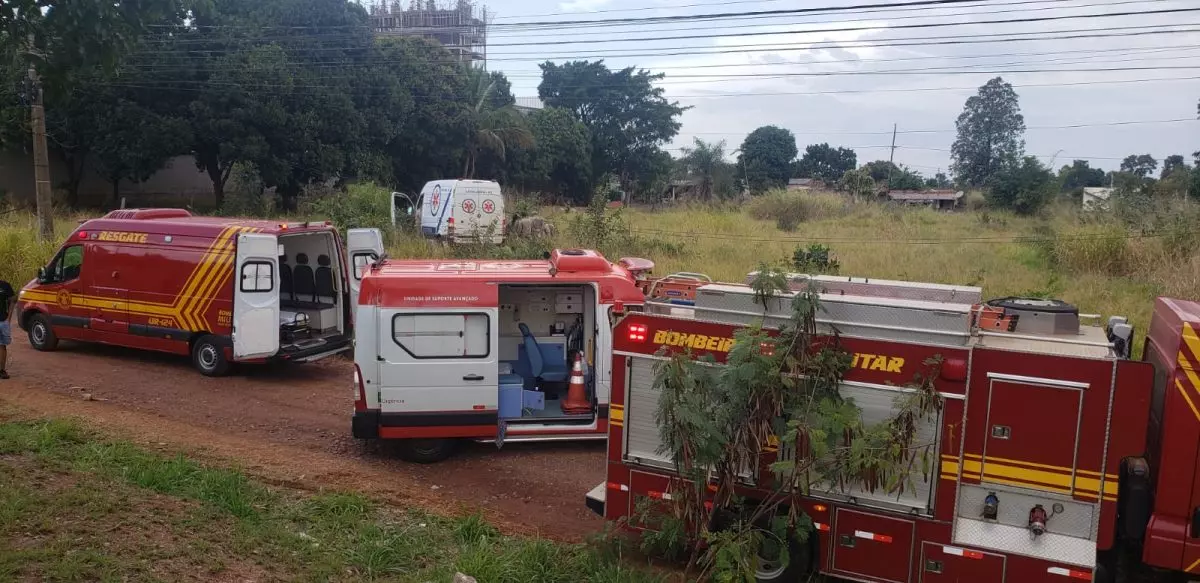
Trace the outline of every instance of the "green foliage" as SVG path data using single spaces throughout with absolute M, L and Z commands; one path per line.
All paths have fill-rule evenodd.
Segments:
M 261 179 L 252 167 L 242 164 L 234 164 L 228 184 L 228 193 L 219 211 L 226 216 L 267 218 L 276 214 L 277 210 L 273 196 L 267 194 Z
M 826 193 L 799 193 L 781 190 L 775 190 L 754 199 L 748 206 L 747 211 L 753 217 L 760 220 L 773 220 L 781 231 L 794 231 L 801 223 L 843 216 L 850 212 L 849 204 L 844 196 Z
M 925 186 L 932 189 L 947 189 L 953 186 L 946 174 L 939 172 L 933 177 L 926 179 Z
M 348 186 L 344 193 L 334 190 L 325 191 L 303 200 L 301 209 L 304 214 L 328 219 L 343 230 L 355 228 L 381 228 L 385 234 L 392 233 L 390 213 L 390 190 L 371 184 L 354 184 Z
M 521 188 L 538 190 L 562 195 L 574 203 L 583 203 L 589 200 L 593 183 L 591 160 L 591 137 L 586 126 L 572 117 L 571 112 L 561 108 L 549 107 L 531 113 L 528 122 L 533 139 L 532 147 L 514 147 L 510 155 L 513 182 Z
M 508 151 L 515 147 L 530 148 L 534 142 L 533 134 L 527 126 L 525 118 L 516 110 L 507 79 L 499 72 L 487 72 L 482 69 L 466 66 L 466 73 L 473 102 L 470 112 L 475 129 L 471 136 L 466 149 L 466 160 L 462 176 L 475 179 L 477 162 L 481 154 L 491 154 L 501 162 L 506 161 Z
M 814 243 L 806 247 L 797 247 L 793 253 L 792 266 L 801 273 L 810 274 L 837 274 L 840 269 L 840 263 L 833 255 L 831 248 L 825 245 Z
M 1052 197 L 1053 178 L 1048 169 L 1032 156 L 1028 156 L 1019 164 L 1003 168 L 992 177 L 988 183 L 987 200 L 990 207 L 1011 209 L 1019 214 L 1031 215 L 1037 212 L 1047 204 Z
M 690 564 L 698 564 L 706 574 L 723 581 L 752 581 L 755 562 L 775 528 L 765 529 L 753 526 L 785 514 L 780 532 L 811 529 L 811 521 L 804 518 L 798 498 L 816 483 L 840 486 L 853 484 L 894 493 L 913 488 L 914 475 L 927 472 L 934 444 L 916 442 L 916 430 L 920 420 L 939 411 L 943 403 L 932 383 L 941 360 L 931 360 L 912 385 L 916 390 L 896 402 L 894 416 L 876 425 L 866 425 L 854 401 L 840 397 L 840 382 L 851 364 L 851 356 L 840 348 L 835 338 L 819 340 L 815 321 L 820 295 L 812 288 L 791 297 L 791 320 L 774 334 L 755 326 L 738 330 L 724 366 L 713 368 L 711 356 L 696 360 L 690 353 L 676 354 L 656 366 L 654 386 L 661 391 L 656 414 L 659 421 L 660 453 L 671 455 L 679 479 L 672 483 L 672 501 L 663 511 L 693 527 L 692 538 L 708 542 L 708 551 L 701 557 L 694 550 Z M 758 467 L 764 447 L 774 439 L 794 452 L 789 460 L 776 462 L 773 467 L 778 479 L 766 499 L 747 504 L 733 490 L 742 469 Z M 761 265 L 754 292 L 764 306 L 786 302 L 780 296 L 782 274 Z M 732 525 L 714 528 L 716 514 L 736 516 Z
M 857 156 L 854 150 L 847 148 L 834 148 L 825 143 L 806 146 L 804 154 L 799 161 L 797 168 L 799 176 L 815 178 L 831 184 L 839 180 L 847 172 L 855 169 L 857 165 Z
M 738 166 L 743 169 L 744 178 L 751 193 L 760 194 L 774 188 L 783 188 L 791 177 L 792 163 L 798 153 L 795 137 L 790 130 L 774 126 L 765 126 L 756 129 L 747 136 L 741 145 Z
M 996 76 L 981 87 L 976 95 L 969 98 L 956 122 L 957 138 L 952 146 L 951 153 L 953 161 L 951 168 L 957 182 L 962 185 L 979 187 L 989 183 L 996 174 L 1008 167 L 1019 164 L 1024 151 L 1024 140 L 1025 122 L 1020 110 L 1019 99 L 1011 84 Z
M 663 88 L 653 85 L 664 76 L 631 67 L 612 72 L 602 61 L 578 61 L 556 64 L 549 61 L 541 64 L 542 80 L 538 88 L 539 96 L 546 106 L 565 108 L 590 131 L 592 143 L 591 152 L 593 178 L 608 174 L 617 176 L 626 192 L 636 192 L 638 187 L 647 188 L 657 181 L 653 174 L 662 170 L 661 164 L 642 164 L 647 156 L 655 156 L 660 146 L 671 140 L 680 128 L 679 116 L 687 109 L 667 100 Z
M 1147 153 L 1140 155 L 1128 155 L 1122 162 L 1120 166 L 1120 171 L 1131 174 L 1139 178 L 1144 179 L 1150 177 L 1158 165 L 1157 160 Z
M 1071 165 L 1065 165 L 1059 170 L 1058 177 L 1062 191 L 1077 191 L 1087 187 L 1100 187 L 1106 185 L 1106 173 L 1101 169 L 1093 169 L 1087 160 L 1074 160 Z
M 685 175 L 698 181 L 697 198 L 704 201 L 711 201 L 715 198 L 728 198 L 733 195 L 732 166 L 725 161 L 725 151 L 726 145 L 724 140 L 714 143 L 708 143 L 694 137 L 694 147 L 683 149 L 683 157 L 680 162 Z
M 844 173 L 838 184 L 839 188 L 847 192 L 852 196 L 861 199 L 869 198 L 875 195 L 877 186 L 869 170 L 865 167 L 860 169 L 850 170 Z
M 889 188 L 893 190 L 923 190 L 926 186 L 925 180 L 920 173 L 902 165 L 898 168 L 898 172 L 893 173 L 889 182 Z
M 1162 171 L 1160 178 L 1164 180 L 1177 170 L 1182 169 L 1187 170 L 1189 167 L 1183 155 L 1177 155 L 1171 155 L 1164 159 Z

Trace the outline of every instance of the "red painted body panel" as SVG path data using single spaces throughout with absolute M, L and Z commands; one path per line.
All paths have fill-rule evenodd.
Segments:
M 1006 569 L 1006 556 L 927 541 L 921 544 L 921 552 L 917 568 L 919 575 L 916 580 L 920 583 L 1003 583 Z
M 830 573 L 893 583 L 907 583 L 910 571 L 915 535 L 915 523 L 910 519 L 879 515 L 846 508 L 836 510 Z
M 1189 525 L 1193 513 L 1200 504 L 1200 484 L 1196 484 L 1196 469 L 1200 454 L 1200 314 L 1200 303 L 1159 297 L 1156 302 L 1154 314 L 1144 349 L 1144 358 L 1155 366 L 1154 395 L 1151 408 L 1147 458 L 1150 463 L 1155 502 L 1143 549 L 1143 562 L 1150 565 L 1193 573 L 1200 572 L 1200 543 L 1189 535 Z

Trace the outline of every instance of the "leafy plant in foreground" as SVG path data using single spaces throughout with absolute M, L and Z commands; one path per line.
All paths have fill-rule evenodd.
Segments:
M 892 417 L 877 424 L 867 426 L 857 405 L 838 391 L 845 374 L 851 365 L 851 355 L 842 349 L 837 335 L 818 337 L 819 294 L 812 287 L 793 296 L 791 322 L 775 332 L 752 326 L 738 331 L 725 365 L 716 368 L 710 355 L 698 360 L 690 354 L 676 354 L 656 367 L 655 385 L 661 392 L 657 410 L 662 453 L 671 455 L 678 476 L 671 485 L 672 498 L 655 509 L 688 526 L 692 548 L 687 571 L 699 570 L 699 578 L 733 582 L 753 581 L 757 558 L 769 547 L 783 561 L 788 561 L 788 540 L 805 541 L 813 526 L 798 500 L 815 486 L 825 489 L 858 488 L 898 495 L 913 488 L 917 470 L 928 480 L 933 444 L 918 441 L 917 429 L 924 418 L 939 411 L 943 403 L 932 383 L 940 366 L 940 358 L 931 359 L 910 385 L 914 390 L 896 401 Z M 764 499 L 747 503 L 733 489 L 747 469 L 757 468 L 767 444 L 777 444 L 780 453 L 771 467 L 776 477 Z M 785 288 L 786 280 L 765 265 L 755 283 L 755 300 L 764 306 Z

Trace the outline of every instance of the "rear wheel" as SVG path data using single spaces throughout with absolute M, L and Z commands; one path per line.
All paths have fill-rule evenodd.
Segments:
M 802 543 L 791 530 L 781 537 L 772 526 L 772 522 L 783 520 L 783 515 L 776 517 L 774 521 L 770 518 L 764 518 L 756 523 L 757 530 L 763 537 L 756 554 L 755 580 L 759 583 L 793 582 L 803 580 L 805 574 L 810 572 L 813 553 L 810 544 L 811 540 Z
M 400 457 L 406 461 L 425 464 L 434 463 L 447 459 L 454 451 L 456 444 L 455 440 L 445 439 L 406 439 L 400 441 L 398 445 Z
M 225 356 L 224 349 L 218 342 L 216 337 L 211 335 L 204 335 L 194 343 L 192 351 L 192 359 L 194 367 L 203 375 L 213 377 L 223 376 L 228 373 L 230 365 Z
M 30 319 L 27 326 L 29 340 L 31 344 L 36 350 L 43 351 L 52 351 L 56 349 L 58 344 L 58 340 L 51 327 L 48 318 L 42 314 L 35 314 Z

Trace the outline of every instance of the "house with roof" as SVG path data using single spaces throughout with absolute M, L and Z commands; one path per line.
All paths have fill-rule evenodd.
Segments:
M 958 207 L 964 196 L 964 191 L 947 190 L 893 190 L 887 192 L 883 195 L 893 202 L 908 205 L 928 206 L 940 210 L 949 210 Z
M 786 190 L 791 191 L 805 191 L 820 190 L 826 188 L 826 186 L 824 182 L 818 179 L 808 178 L 792 178 L 787 182 Z

